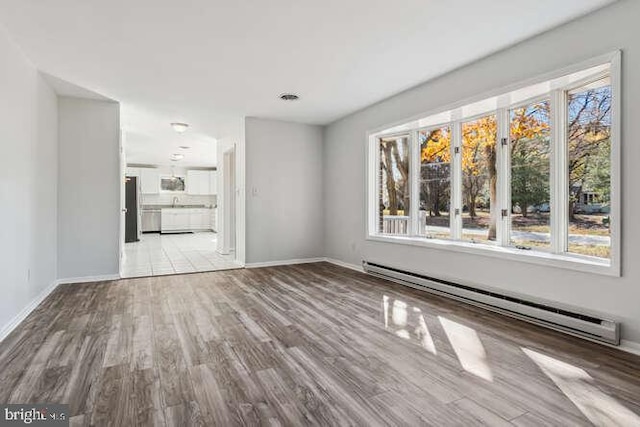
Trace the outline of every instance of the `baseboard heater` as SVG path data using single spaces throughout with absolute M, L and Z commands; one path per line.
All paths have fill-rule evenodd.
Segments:
M 552 329 L 590 340 L 615 345 L 620 345 L 620 324 L 613 321 L 573 312 L 543 304 L 525 300 L 444 280 L 373 263 L 363 260 L 363 270 L 369 274 L 401 284 L 457 300 Z

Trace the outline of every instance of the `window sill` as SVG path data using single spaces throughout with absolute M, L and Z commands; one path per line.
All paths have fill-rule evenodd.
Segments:
M 546 266 L 614 277 L 620 277 L 620 270 L 610 261 L 586 256 L 566 254 L 562 255 L 532 250 L 525 251 L 514 248 L 488 245 L 486 244 L 423 238 L 386 235 L 369 235 L 366 240 L 381 242 L 423 247 L 504 259 Z

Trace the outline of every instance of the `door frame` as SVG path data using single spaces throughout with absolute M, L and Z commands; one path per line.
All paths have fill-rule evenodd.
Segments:
M 218 252 L 223 254 L 223 241 L 225 233 L 225 206 L 228 206 L 228 193 L 233 192 L 235 211 L 234 221 L 235 225 L 235 260 L 241 267 L 245 267 L 246 257 L 246 200 L 245 181 L 246 177 L 245 164 L 245 121 L 243 117 L 237 124 L 236 131 L 218 140 L 217 144 L 218 170 L 218 209 L 217 213 L 218 221 Z M 224 163 L 225 155 L 233 152 L 234 182 L 230 190 L 225 190 L 225 167 Z
M 119 229 L 120 233 L 119 239 L 118 270 L 119 277 L 123 279 L 123 271 L 125 251 L 124 252 L 125 244 L 125 225 L 126 217 L 125 219 L 126 205 L 126 162 L 124 144 L 125 146 L 125 133 L 121 128 L 120 132 L 119 145 L 119 180 L 120 202 L 119 219 L 120 217 L 120 225 Z
M 237 210 L 236 178 L 235 145 L 223 152 L 222 166 L 222 186 L 223 190 L 222 195 L 222 213 L 223 219 L 222 223 L 221 244 L 219 252 L 222 254 L 227 255 L 236 250 L 237 234 L 236 220 L 237 220 L 236 214 Z

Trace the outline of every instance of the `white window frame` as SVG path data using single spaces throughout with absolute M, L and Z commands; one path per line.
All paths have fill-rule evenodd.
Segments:
M 616 277 L 621 276 L 621 180 L 621 51 L 615 51 L 509 87 L 450 105 L 413 118 L 374 130 L 367 133 L 367 216 L 366 239 L 372 241 L 400 244 L 474 254 Z M 611 170 L 610 259 L 603 259 L 566 252 L 568 239 L 568 207 L 566 201 L 568 197 L 567 150 L 566 137 L 566 92 L 596 79 L 596 74 L 571 84 L 552 88 L 549 92 L 515 103 L 500 103 L 498 109 L 464 118 L 456 115 L 464 106 L 502 95 L 537 84 L 553 80 L 594 67 L 606 64 L 611 66 L 606 74 L 610 76 L 612 97 L 611 112 Z M 510 181 L 511 177 L 509 147 L 502 144 L 502 138 L 510 138 L 509 111 L 514 108 L 548 99 L 551 107 L 550 163 L 551 251 L 521 250 L 509 246 L 511 222 L 510 207 Z M 498 119 L 497 152 L 498 181 L 497 185 L 498 203 L 497 239 L 496 244 L 472 243 L 460 240 L 462 231 L 462 206 L 461 123 L 496 113 Z M 451 198 L 450 227 L 451 239 L 436 239 L 418 235 L 419 185 L 420 165 L 418 132 L 447 126 L 451 129 Z M 407 235 L 391 235 L 378 233 L 379 203 L 378 193 L 379 185 L 379 138 L 409 134 L 410 164 L 409 168 L 411 200 Z M 451 112 L 451 119 L 440 124 L 418 127 L 419 120 L 447 112 Z M 508 215 L 500 215 L 502 209 L 507 209 Z

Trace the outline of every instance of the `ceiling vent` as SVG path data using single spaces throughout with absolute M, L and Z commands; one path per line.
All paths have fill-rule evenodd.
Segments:
M 286 101 L 294 101 L 299 100 L 299 96 L 295 94 L 291 93 L 284 93 L 279 96 L 280 99 Z

